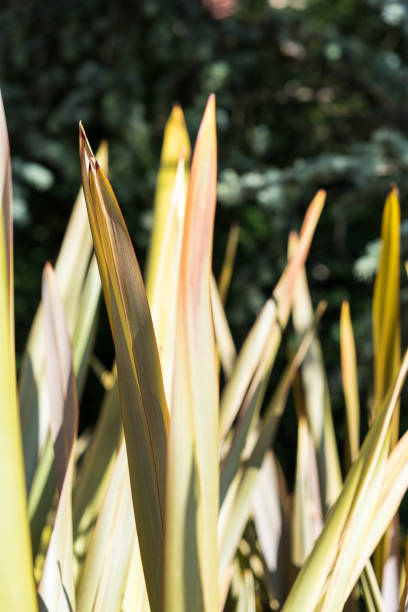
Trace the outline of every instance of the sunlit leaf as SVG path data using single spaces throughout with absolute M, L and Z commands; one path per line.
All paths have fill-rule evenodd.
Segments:
M 77 604 L 78 612 L 87 612 L 91 610 L 120 610 L 120 602 L 125 586 L 127 573 L 130 562 L 135 534 L 135 529 L 126 453 L 126 447 L 123 443 L 117 457 L 106 495 L 88 551 L 78 585 L 77 598 Z
M 122 431 L 118 388 L 116 376 L 114 386 L 109 390 L 105 394 L 100 413 L 91 442 L 78 473 L 73 494 L 73 521 L 74 549 L 76 557 L 80 564 L 83 559 L 108 487 L 117 452 Z
M 74 454 L 78 420 L 78 410 L 75 379 L 72 358 L 72 354 L 67 324 L 65 318 L 64 308 L 57 288 L 55 275 L 49 263 L 44 267 L 42 291 L 44 314 L 46 369 L 50 403 L 50 428 L 54 448 L 56 485 L 59 493 L 59 502 L 55 522 L 39 588 L 41 607 L 58 612 L 68 610 L 75 611 L 75 598 L 73 568 L 72 507 L 71 500 L 74 464 Z
M 162 214 L 161 221 L 164 225 L 161 241 L 155 259 L 155 277 L 150 280 L 150 292 L 149 301 L 159 352 L 167 401 L 170 408 L 171 405 L 175 351 L 177 307 L 181 252 L 183 231 L 185 219 L 186 201 L 185 172 L 184 162 L 180 159 L 175 177 L 174 187 L 168 207 Z M 154 223 L 156 227 L 156 216 Z
M 168 411 L 165 398 L 159 358 L 150 312 L 140 271 L 128 232 L 115 197 L 108 181 L 92 153 L 84 131 L 80 125 L 80 150 L 82 181 L 106 306 L 115 346 L 120 397 L 136 524 L 149 599 L 152 612 L 162 610 L 162 589 L 165 483 Z
M 214 277 L 211 277 L 211 300 L 216 341 L 218 351 L 225 377 L 228 379 L 233 371 L 236 359 L 236 351 L 235 346 L 219 293 Z
M 346 589 L 350 586 L 349 578 L 355 565 L 355 556 L 361 547 L 362 525 L 367 527 L 367 508 L 374 507 L 381 490 L 381 480 L 384 474 L 384 468 L 387 457 L 390 433 L 390 425 L 408 368 L 408 353 L 407 353 L 394 386 L 376 420 L 366 436 L 358 457 L 349 470 L 345 484 L 338 499 L 327 516 L 323 530 L 312 551 L 302 568 L 283 608 L 285 612 L 298 610 L 300 605 L 305 612 L 314 610 L 322 598 L 327 577 L 330 576 L 323 605 L 332 606 L 336 609 L 344 602 Z
M 375 283 L 373 301 L 373 331 L 374 353 L 374 396 L 372 412 L 375 416 L 398 371 L 400 362 L 400 303 L 400 209 L 397 189 L 394 185 L 389 194 L 384 208 L 381 231 L 382 245 L 380 259 Z M 398 434 L 398 420 L 397 415 L 394 419 L 394 431 L 393 436 L 394 444 Z
M 349 465 L 355 460 L 358 454 L 360 442 L 360 409 L 358 389 L 356 358 L 354 336 L 351 322 L 349 302 L 345 301 L 342 304 L 340 320 L 340 342 L 343 389 L 345 401 L 347 430 L 347 434 L 349 454 Z
M 225 304 L 231 280 L 238 244 L 239 234 L 239 226 L 235 223 L 231 226 L 228 238 L 225 254 L 218 281 L 218 287 L 221 301 L 224 306 Z
M 219 526 L 220 565 L 219 573 L 221 581 L 234 554 L 240 538 L 249 517 L 253 491 L 266 453 L 274 439 L 294 377 L 304 358 L 312 341 L 316 325 L 325 310 L 325 304 L 321 303 L 317 311 L 314 326 L 307 332 L 294 356 L 285 370 L 275 391 L 265 411 L 263 419 L 259 426 L 250 454 L 239 468 L 229 487 L 225 487 L 225 497 L 220 511 Z
M 0 357 L 0 387 L 1 391 L 0 414 L 0 483 L 2 499 L 0 506 L 0 523 L 2 547 L 0 557 L 0 608 L 5 610 L 34 612 L 37 608 L 34 585 L 31 547 L 28 524 L 27 503 L 25 491 L 23 459 L 16 387 L 16 374 L 14 352 L 14 334 L 12 258 L 11 209 L 12 204 L 10 163 L 8 139 L 3 104 L 0 95 L 0 336 L 1 340 Z
M 292 558 L 295 565 L 301 567 L 313 547 L 314 543 L 321 531 L 323 524 L 323 516 L 318 469 L 313 438 L 308 424 L 304 402 L 304 397 L 299 374 L 294 379 L 294 394 L 298 420 L 297 462 L 296 467 L 292 522 Z
M 190 142 L 181 106 L 175 104 L 165 128 L 154 205 L 154 221 L 147 260 L 146 281 L 146 290 L 150 304 L 156 281 L 158 263 L 162 247 L 162 242 L 166 229 L 168 213 L 170 208 L 176 177 L 177 169 L 180 159 L 184 160 L 185 176 L 186 184 L 188 180 L 188 168 L 191 152 Z
M 282 471 L 276 459 L 271 451 L 266 452 L 254 490 L 252 502 L 254 521 L 258 537 L 259 545 L 262 551 L 266 567 L 265 584 L 268 590 L 269 599 L 281 606 L 286 596 L 294 574 L 290 556 L 290 519 L 291 515 L 289 498 Z
M 172 407 L 169 447 L 169 460 L 167 477 L 165 559 L 165 612 L 200 610 L 212 611 L 218 609 L 217 530 L 219 485 L 218 464 L 218 387 L 215 343 L 212 317 L 210 289 L 213 230 L 216 198 L 216 163 L 215 97 L 211 96 L 205 109 L 194 152 L 188 194 L 181 260 Z
M 323 359 L 323 355 L 319 339 L 315 336 L 309 352 L 302 365 L 301 374 L 305 397 L 305 404 L 309 425 L 314 441 L 319 471 L 321 492 L 324 511 L 328 510 L 337 497 L 342 485 L 340 466 L 333 423 L 329 389 Z M 304 268 L 299 274 L 297 281 L 292 313 L 294 327 L 300 338 L 313 322 L 313 308 Z M 288 252 L 295 247 L 297 241 L 294 235 Z
M 38 461 L 43 453 L 49 433 L 49 424 L 48 415 L 49 411 L 45 371 L 44 334 L 42 322 L 42 309 L 41 304 L 37 310 L 30 332 L 24 355 L 19 381 L 19 401 L 24 453 L 24 460 L 27 491 L 30 491 Z M 83 283 L 87 270 L 92 247 L 92 242 L 82 189 L 76 199 L 55 266 L 57 283 L 64 305 L 69 331 L 73 333 L 79 305 L 79 299 Z M 97 155 L 102 167 L 107 170 L 107 146 L 105 142 L 98 150 Z M 43 473 L 50 473 L 43 467 Z

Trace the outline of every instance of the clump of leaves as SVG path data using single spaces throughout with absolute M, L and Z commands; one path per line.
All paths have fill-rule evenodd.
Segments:
M 237 609 L 334 610 L 343 607 L 357 582 L 370 609 L 388 609 L 405 603 L 407 581 L 400 571 L 397 509 L 408 484 L 408 436 L 399 439 L 398 403 L 408 366 L 408 354 L 400 360 L 399 285 L 399 203 L 395 188 L 387 198 L 382 231 L 383 244 L 374 297 L 375 391 L 370 429 L 360 448 L 358 393 L 354 343 L 348 304 L 344 304 L 341 316 L 341 349 L 347 424 L 346 480 L 342 479 L 321 348 L 314 331 L 326 305 L 312 308 L 304 266 L 326 194 L 319 190 L 309 207 L 299 233 L 290 235 L 288 263 L 240 349 L 236 350 L 224 310 L 237 236 L 233 229 L 219 288 L 212 275 L 212 244 L 216 203 L 217 157 L 214 96 L 209 97 L 190 164 L 190 144 L 181 108 L 175 106 L 166 128 L 155 203 L 155 218 L 146 274 L 146 288 L 122 214 L 107 176 L 106 146 L 95 156 L 80 124 L 80 157 L 83 191 L 79 194 L 54 271 L 49 263 L 44 268 L 42 298 L 28 341 L 17 394 L 13 331 L 13 294 L 10 167 L 5 119 L 1 116 L 0 326 L 4 342 L 0 357 L 2 404 L 0 480 L 6 502 L 1 509 L 0 603 L 6 610 L 117 610 L 164 611 Z M 289 495 L 282 471 L 272 449 L 285 404 L 293 386 L 298 419 L 297 462 L 293 500 Z M 78 409 L 89 364 L 99 373 L 106 392 L 93 436 L 77 438 Z M 98 301 L 102 289 L 117 357 L 111 372 L 104 371 L 93 352 Z M 265 402 L 270 375 L 291 316 L 298 342 L 270 399 Z M 375 549 L 375 573 L 369 560 Z

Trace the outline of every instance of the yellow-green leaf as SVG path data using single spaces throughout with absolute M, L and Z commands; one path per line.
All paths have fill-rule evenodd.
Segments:
M 1 340 L 0 359 L 0 387 L 1 391 L 0 414 L 0 487 L 3 501 L 0 505 L 0 535 L 2 544 L 0 556 L 0 609 L 12 612 L 36 612 L 37 606 L 34 585 L 31 546 L 29 533 L 21 437 L 17 400 L 15 360 L 14 355 L 14 323 L 12 293 L 13 281 L 12 277 L 11 192 L 11 178 L 8 139 L 3 105 L 0 95 L 0 336 Z
M 323 516 L 318 469 L 313 438 L 308 424 L 304 402 L 304 397 L 299 374 L 294 379 L 295 402 L 297 410 L 298 421 L 297 457 L 292 522 L 292 555 L 293 563 L 300 568 L 313 547 L 314 543 L 321 531 L 323 524 Z
M 158 223 L 163 223 L 164 227 L 160 244 L 156 247 L 157 251 L 155 259 L 155 277 L 151 278 L 149 302 L 158 345 L 167 402 L 170 409 L 171 406 L 176 333 L 176 324 L 178 289 L 182 240 L 185 217 L 186 199 L 185 176 L 184 161 L 180 160 L 178 166 L 172 195 L 167 210 L 162 212 L 162 217 L 157 221 L 154 217 L 154 226 Z
M 74 464 L 74 454 L 78 420 L 78 409 L 71 347 L 64 309 L 57 287 L 54 273 L 50 264 L 44 267 L 42 291 L 44 315 L 46 368 L 50 407 L 50 428 L 54 448 L 56 484 L 60 496 L 54 526 L 39 588 L 40 601 L 49 610 L 60 612 L 68 610 L 75 611 L 75 599 L 73 565 L 72 508 L 71 500 Z
M 349 455 L 348 459 L 349 465 L 357 458 L 360 442 L 360 409 L 358 389 L 356 357 L 355 345 L 350 313 L 350 307 L 348 301 L 343 301 L 341 310 L 340 323 L 340 341 L 343 390 L 345 399 L 348 448 Z
M 237 250 L 239 235 L 239 225 L 235 223 L 231 227 L 228 236 L 224 259 L 218 281 L 218 288 L 222 304 L 225 305 L 230 284 Z
M 30 332 L 24 355 L 19 381 L 19 401 L 24 453 L 24 460 L 27 491 L 30 492 L 37 464 L 43 454 L 49 432 L 47 389 L 45 371 L 44 336 L 42 321 L 42 305 L 37 310 Z M 92 248 L 92 241 L 82 189 L 76 199 L 58 256 L 55 268 L 58 286 L 64 305 L 69 330 L 72 335 L 77 316 L 80 295 L 87 269 Z M 98 150 L 97 156 L 103 169 L 107 169 L 107 146 L 105 142 Z M 50 471 L 43 468 L 46 475 Z
M 339 497 L 327 516 L 323 530 L 312 551 L 302 568 L 283 608 L 287 612 L 296 612 L 300 608 L 306 612 L 312 612 L 321 601 L 322 597 L 326 596 L 325 604 L 330 603 L 337 610 L 345 596 L 345 588 L 351 583 L 347 580 L 352 573 L 361 542 L 355 546 L 352 542 L 352 536 L 356 536 L 358 542 L 359 536 L 367 525 L 367 508 L 373 507 L 381 490 L 381 478 L 387 456 L 390 437 L 390 425 L 408 369 L 408 353 L 406 353 L 396 381 L 389 393 L 378 416 L 369 431 L 361 448 L 358 458 L 351 467 Z M 326 581 L 329 574 L 331 582 L 327 586 Z
M 157 269 L 169 210 L 171 206 L 171 201 L 176 177 L 177 169 L 180 159 L 184 160 L 186 173 L 184 179 L 188 182 L 188 168 L 191 152 L 190 142 L 181 106 L 175 104 L 165 128 L 154 205 L 154 222 L 147 260 L 146 281 L 146 290 L 150 305 L 156 279 Z
M 322 349 L 318 338 L 314 337 L 310 350 L 302 365 L 301 374 L 304 390 L 306 411 L 310 428 L 314 441 L 319 471 L 321 492 L 324 511 L 326 512 L 338 496 L 342 483 L 341 473 L 332 416 L 329 389 L 323 359 Z M 308 286 L 305 268 L 298 275 L 292 313 L 294 327 L 300 338 L 313 323 L 313 308 Z M 297 239 L 293 236 L 289 248 L 289 252 L 295 247 Z
M 215 97 L 210 96 L 197 138 L 192 164 L 188 193 L 181 259 L 174 376 L 167 480 L 165 558 L 165 612 L 200 610 L 211 612 L 218 609 L 218 571 L 217 529 L 219 485 L 218 462 L 218 389 L 215 343 L 212 317 L 210 288 L 213 230 L 216 199 L 216 169 L 217 159 L 215 113 Z
M 394 185 L 387 197 L 383 214 L 381 232 L 382 245 L 380 259 L 375 283 L 373 301 L 373 332 L 374 354 L 374 396 L 372 414 L 376 416 L 382 401 L 394 380 L 400 364 L 400 255 L 400 209 L 397 189 Z M 393 434 L 394 444 L 398 434 L 398 419 L 394 416 L 394 426 L 395 430 Z
M 123 442 L 117 456 L 110 480 L 109 485 L 87 553 L 77 590 L 77 604 L 78 612 L 98 611 L 107 610 L 120 610 L 121 596 L 124 590 L 134 542 L 136 538 L 128 469 L 126 455 L 126 446 Z

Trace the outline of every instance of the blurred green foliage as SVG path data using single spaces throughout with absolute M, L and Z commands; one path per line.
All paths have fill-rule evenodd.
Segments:
M 110 144 L 110 175 L 142 263 L 152 220 L 151 209 L 163 128 L 174 101 L 182 103 L 190 133 L 194 138 L 208 93 L 216 92 L 219 147 L 219 205 L 216 224 L 215 267 L 220 265 L 230 223 L 237 219 L 241 227 L 239 251 L 228 308 L 235 336 L 241 338 L 283 267 L 288 230 L 298 227 L 307 203 L 320 186 L 328 190 L 328 203 L 311 252 L 308 270 L 315 299 L 323 297 L 330 303 L 321 334 L 336 408 L 342 404 L 339 373 L 338 322 L 341 299 L 350 297 L 357 342 L 363 398 L 370 395 L 372 274 L 378 250 L 372 243 L 378 236 L 383 202 L 391 180 L 399 185 L 403 212 L 408 190 L 408 117 L 405 111 L 408 80 L 408 9 L 402 0 L 241 0 L 234 16 L 216 21 L 198 0 L 147 0 L 141 2 L 82 0 L 60 0 L 56 2 L 5 0 L 0 9 L 0 81 L 6 110 L 13 158 L 15 199 L 17 348 L 21 351 L 40 291 L 41 270 L 45 259 L 55 256 L 79 183 L 77 124 L 82 119 L 93 144 L 106 137 Z M 100 344 L 97 350 L 107 366 L 112 355 L 110 345 Z

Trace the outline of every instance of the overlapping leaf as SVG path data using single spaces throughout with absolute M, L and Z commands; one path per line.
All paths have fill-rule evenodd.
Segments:
M 115 346 L 120 396 L 136 524 L 151 609 L 155 612 L 162 609 L 162 589 L 165 483 L 168 411 L 165 398 L 159 358 L 153 327 L 142 278 L 130 238 L 118 205 L 110 185 L 93 155 L 81 125 L 80 127 L 80 150 L 82 181 L 106 306 Z
M 332 416 L 328 384 L 323 361 L 323 355 L 319 339 L 315 336 L 309 352 L 302 365 L 301 374 L 305 397 L 305 407 L 311 432 L 314 440 L 319 470 L 321 493 L 325 513 L 338 496 L 342 483 L 340 467 Z M 303 268 L 297 279 L 295 298 L 293 304 L 292 316 L 295 329 L 300 338 L 313 323 L 313 309 L 305 272 Z M 293 236 L 289 251 L 295 246 L 297 240 Z
M 169 459 L 167 481 L 166 518 L 165 597 L 164 608 L 165 612 L 196 610 L 212 611 L 218 609 L 217 534 L 218 504 L 218 388 L 215 345 L 210 294 L 212 245 L 216 195 L 216 158 L 215 99 L 212 95 L 207 104 L 195 146 L 188 192 L 181 260 L 171 423 L 169 443 Z
M 55 276 L 49 263 L 44 269 L 43 278 L 42 295 L 44 311 L 45 345 L 47 381 L 51 409 L 50 414 L 51 436 L 54 448 L 56 485 L 59 493 L 59 500 L 55 522 L 39 588 L 41 607 L 54 612 L 75 611 L 75 598 L 73 564 L 72 509 L 71 501 L 74 465 L 74 454 L 78 420 L 78 411 L 76 387 L 69 334 L 62 302 L 58 292 Z
M 146 276 L 146 290 L 150 304 L 152 304 L 152 297 L 156 283 L 159 260 L 163 252 L 162 243 L 168 224 L 168 216 L 171 206 L 172 196 L 176 179 L 177 170 L 180 160 L 184 161 L 185 177 L 186 184 L 188 180 L 188 168 L 191 152 L 190 142 L 182 110 L 179 105 L 174 105 L 172 112 L 165 128 L 154 206 L 154 223 L 148 252 Z
M 40 305 L 34 318 L 25 350 L 19 381 L 19 397 L 20 415 L 23 439 L 24 457 L 27 491 L 30 492 L 38 461 L 42 456 L 47 440 L 49 429 L 49 415 L 45 370 L 44 338 L 41 309 Z M 72 333 L 77 316 L 80 296 L 92 249 L 92 242 L 83 194 L 81 189 L 75 202 L 55 267 L 58 287 L 63 301 L 70 333 Z M 97 155 L 103 168 L 107 169 L 107 147 L 104 143 L 99 149 Z M 42 468 L 44 473 L 49 473 L 49 466 Z M 31 506 L 37 507 L 32 501 Z
M 11 209 L 12 204 L 10 161 L 8 139 L 2 100 L 0 95 L 0 336 L 1 340 L 0 359 L 0 486 L 3 501 L 0 505 L 0 524 L 2 548 L 0 555 L 0 608 L 11 612 L 23 610 L 30 612 L 34 612 L 37 608 L 34 586 L 24 478 L 23 459 L 16 387 L 16 375 L 14 351 L 14 331 L 12 257 Z
M 300 605 L 305 612 L 315 610 L 317 604 L 322 603 L 322 609 L 338 609 L 344 602 L 350 588 L 350 578 L 353 574 L 361 550 L 365 532 L 370 523 L 367 519 L 367 508 L 373 508 L 378 501 L 381 490 L 384 486 L 384 476 L 390 438 L 390 425 L 408 368 L 408 352 L 404 358 L 397 380 L 383 405 L 382 409 L 367 435 L 358 457 L 350 469 L 345 483 L 338 499 L 327 517 L 324 528 L 312 552 L 306 561 L 284 606 L 285 612 L 298 610 Z M 393 515 L 394 507 L 390 513 L 382 516 L 381 529 L 385 530 Z M 398 474 L 394 473 L 388 484 L 392 485 Z M 325 583 L 330 573 L 328 584 Z M 320 602 L 323 595 L 324 600 Z
M 360 409 L 358 389 L 356 358 L 354 336 L 351 321 L 349 303 L 345 300 L 342 305 L 340 321 L 340 339 L 341 359 L 342 377 L 346 411 L 348 460 L 349 465 L 355 460 L 358 454 L 360 442 Z
M 88 551 L 78 585 L 77 604 L 78 612 L 86 612 L 90 610 L 119 610 L 124 590 L 134 542 L 136 535 L 134 531 L 134 521 L 125 443 L 123 442 L 117 457 L 106 495 Z

